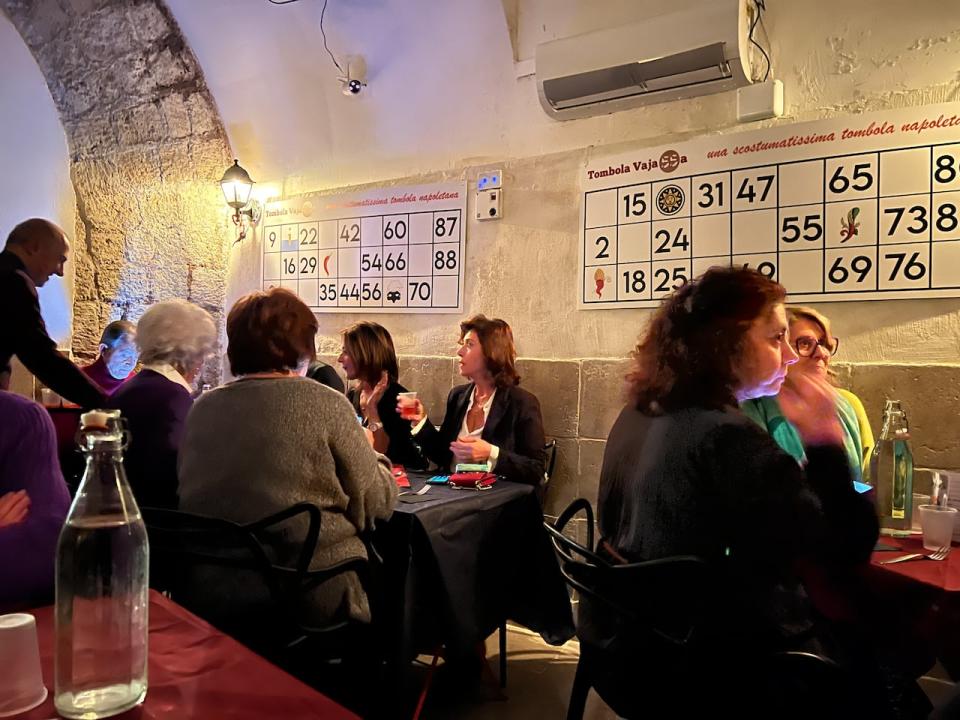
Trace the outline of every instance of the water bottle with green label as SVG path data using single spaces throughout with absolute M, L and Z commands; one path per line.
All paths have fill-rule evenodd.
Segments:
M 912 511 L 912 498 L 913 460 L 909 442 L 910 435 L 908 421 L 899 401 L 887 400 L 885 409 L 881 434 L 873 450 L 870 461 L 870 482 L 875 486 L 877 495 L 877 511 L 881 527 L 902 530 L 910 530 Z

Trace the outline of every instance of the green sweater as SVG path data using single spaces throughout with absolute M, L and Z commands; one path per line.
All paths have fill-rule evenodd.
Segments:
M 799 462 L 804 464 L 806 457 L 803 443 L 796 428 L 783 414 L 776 397 L 765 397 L 741 402 L 741 410 L 751 419 L 766 430 L 780 447 Z M 851 470 L 853 480 L 862 481 L 862 449 L 858 419 L 854 409 L 846 398 L 837 395 L 837 415 L 841 425 L 843 436 L 843 445 Z

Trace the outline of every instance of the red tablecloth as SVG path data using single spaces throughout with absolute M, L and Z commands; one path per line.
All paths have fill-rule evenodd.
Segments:
M 355 715 L 252 652 L 175 603 L 152 591 L 150 597 L 148 693 L 142 706 L 116 717 L 121 720 L 208 718 L 243 720 L 260 720 L 267 718 L 357 720 Z M 16 720 L 45 720 L 55 715 L 53 699 L 53 607 L 47 607 L 32 611 L 36 618 L 44 681 L 51 693 L 42 705 L 27 713 L 15 716 Z
M 864 575 L 873 594 L 868 602 L 879 603 L 880 612 L 888 618 L 897 618 L 910 642 L 903 643 L 919 650 L 927 650 L 938 658 L 953 679 L 960 680 L 960 548 L 955 544 L 949 556 L 943 561 L 920 559 L 900 563 L 881 565 L 880 561 L 894 558 L 909 553 L 924 552 L 921 537 L 895 538 L 881 536 L 880 543 L 899 547 L 899 551 L 875 551 Z
M 960 547 L 955 546 L 949 556 L 944 561 L 917 560 L 885 565 L 880 565 L 881 561 L 895 558 L 907 553 L 930 552 L 923 550 L 921 536 L 913 536 L 906 538 L 894 538 L 882 536 L 880 541 L 885 545 L 891 545 L 900 548 L 900 552 L 888 551 L 878 551 L 873 554 L 872 564 L 880 568 L 918 581 L 949 592 L 960 592 Z
M 80 421 L 80 416 L 84 411 L 78 406 L 45 406 L 53 422 L 57 436 L 58 454 L 77 452 L 76 435 Z

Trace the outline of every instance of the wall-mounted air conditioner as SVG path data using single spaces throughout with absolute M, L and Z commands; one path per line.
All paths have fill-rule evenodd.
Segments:
M 633 107 L 731 90 L 751 83 L 746 49 L 749 25 L 745 0 L 707 0 L 687 10 L 650 18 L 644 21 L 543 43 L 537 46 L 535 60 L 538 91 L 543 108 L 552 117 L 563 120 L 615 112 Z

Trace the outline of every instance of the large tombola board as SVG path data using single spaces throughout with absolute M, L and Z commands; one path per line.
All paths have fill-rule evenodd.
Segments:
M 466 186 L 462 182 L 420 186 L 379 188 L 347 194 L 308 193 L 266 205 L 260 231 L 262 246 L 262 288 L 278 286 L 290 289 L 316 312 L 353 312 L 460 313 L 463 308 L 463 263 L 465 246 Z
M 589 160 L 583 169 L 580 250 L 582 276 L 577 292 L 580 308 L 656 307 L 661 297 L 715 265 L 747 265 L 785 284 L 791 301 L 872 300 L 960 296 L 960 103 L 852 116 L 725 135 L 716 135 L 654 148 L 643 148 Z

